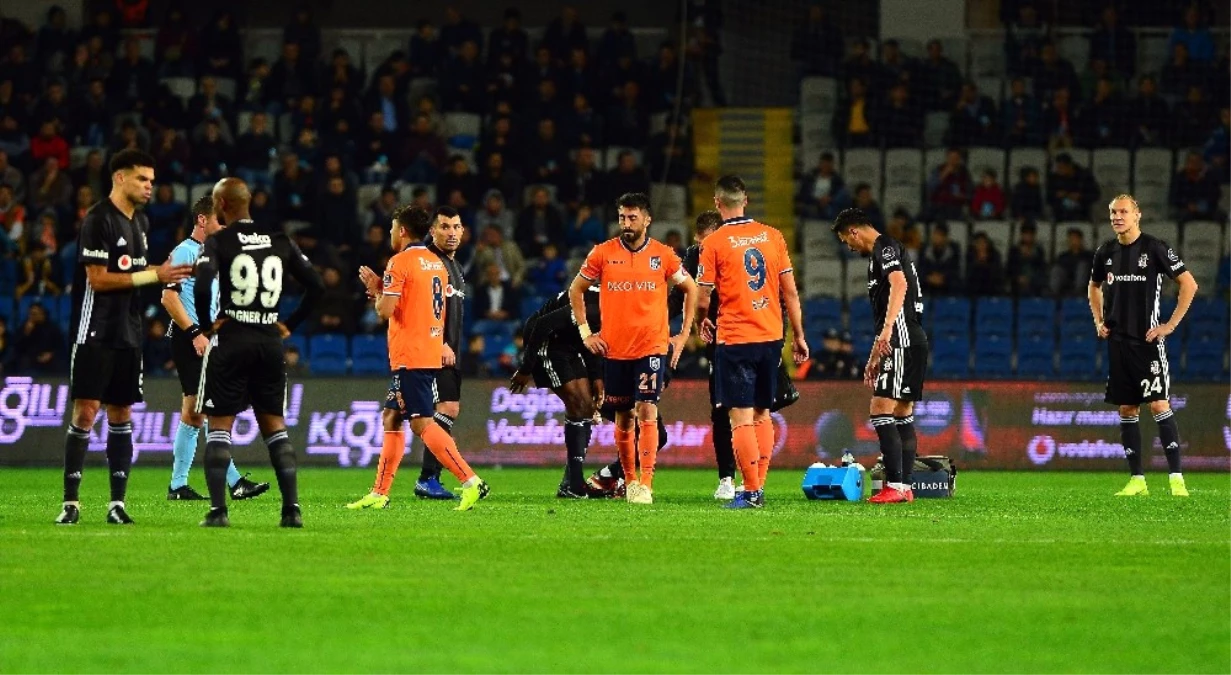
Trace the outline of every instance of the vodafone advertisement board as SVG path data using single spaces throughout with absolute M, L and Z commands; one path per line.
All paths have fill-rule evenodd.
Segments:
M 1103 403 L 1102 385 L 1042 382 L 930 382 L 915 412 L 920 454 L 948 454 L 962 467 L 1029 470 L 1082 469 L 1120 470 L 1124 467 L 1117 408 Z M 513 395 L 502 380 L 468 380 L 463 383 L 462 411 L 453 432 L 470 461 L 486 465 L 561 465 L 564 461 L 563 404 L 546 389 Z M 388 382 L 379 378 L 310 378 L 293 382 L 288 393 L 287 424 L 295 447 L 305 464 L 356 467 L 371 466 L 379 456 L 381 439 L 380 415 Z M 799 382 L 800 402 L 774 415 L 777 431 L 776 466 L 803 468 L 816 461 L 835 461 L 848 449 L 870 466 L 878 454 L 876 435 L 866 420 L 870 390 L 856 382 Z M 65 425 L 69 406 L 67 381 L 7 376 L 0 391 L 0 466 L 61 466 Z M 1231 464 L 1231 392 L 1227 385 L 1175 383 L 1171 403 L 1177 414 L 1187 470 L 1229 470 Z M 661 407 L 671 441 L 658 460 L 665 466 L 713 467 L 708 389 L 705 381 L 675 380 L 664 394 Z M 175 380 L 159 379 L 145 381 L 146 402 L 133 410 L 135 462 L 170 465 L 172 441 L 179 421 L 180 393 Z M 233 434 L 237 459 L 255 465 L 269 461 L 251 413 L 238 418 Z M 596 427 L 588 458 L 595 464 L 615 457 L 612 424 Z M 1143 438 L 1152 440 L 1150 467 L 1166 467 L 1152 418 L 1145 409 L 1141 416 Z M 91 431 L 91 462 L 103 463 L 107 424 L 100 419 Z

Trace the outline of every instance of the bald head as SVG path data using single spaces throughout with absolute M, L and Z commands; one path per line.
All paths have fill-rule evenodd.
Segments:
M 235 220 L 248 218 L 251 195 L 249 188 L 243 180 L 233 177 L 226 177 L 217 182 L 212 193 L 214 209 L 220 220 L 229 223 Z

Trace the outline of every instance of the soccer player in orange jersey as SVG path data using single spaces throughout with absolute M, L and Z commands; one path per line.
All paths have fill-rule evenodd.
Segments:
M 690 333 L 699 291 L 672 248 L 647 236 L 651 219 L 648 196 L 641 193 L 626 193 L 617 200 L 621 235 L 594 247 L 569 290 L 574 319 L 589 351 L 606 357 L 604 406 L 615 413 L 615 439 L 625 477 L 627 501 L 637 504 L 652 504 L 652 483 L 658 446 L 657 405 L 667 368 L 675 368 Z M 667 301 L 670 284 L 684 290 L 683 329 L 674 337 L 670 336 Z M 601 332 L 592 334 L 585 320 L 585 294 L 590 285 L 600 284 Z M 638 480 L 636 462 L 640 454 L 641 476 Z M 639 425 L 640 436 L 635 440 L 635 424 Z
M 389 504 L 388 489 L 406 447 L 402 421 L 409 417 L 412 432 L 421 438 L 427 448 L 462 484 L 461 504 L 454 510 L 469 511 L 490 489 L 472 470 L 460 453 L 454 440 L 434 419 L 435 408 L 433 390 L 444 352 L 444 324 L 449 277 L 444 262 L 424 244 L 434 218 L 431 212 L 420 207 L 409 206 L 396 211 L 391 230 L 391 243 L 398 252 L 389 261 L 383 280 L 366 266 L 359 271 L 370 298 L 376 298 L 376 314 L 389 321 L 388 340 L 392 378 L 382 418 L 385 431 L 376 486 L 368 496 L 355 503 L 351 508 L 385 508 Z
M 715 187 L 715 205 L 724 220 L 722 228 L 703 241 L 698 272 L 701 295 L 698 308 L 701 316 L 706 316 L 713 291 L 717 292 L 718 311 L 717 326 L 703 320 L 701 331 L 702 339 L 716 341 L 714 364 L 715 397 L 718 405 L 729 411 L 735 455 L 744 479 L 744 489 L 725 508 L 742 509 L 763 507 L 763 489 L 774 445 L 774 429 L 770 414 L 776 391 L 784 337 L 782 310 L 783 302 L 794 334 L 793 355 L 797 365 L 808 358 L 808 347 L 804 335 L 799 297 L 785 240 L 779 231 L 743 215 L 748 201 L 744 182 L 737 176 L 730 175 L 720 178 Z

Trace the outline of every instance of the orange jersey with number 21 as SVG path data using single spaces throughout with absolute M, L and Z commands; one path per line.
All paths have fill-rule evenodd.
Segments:
M 441 259 L 420 242 L 409 246 L 390 259 L 383 280 L 383 295 L 398 297 L 397 305 L 389 320 L 388 333 L 388 346 L 391 369 L 440 369 L 442 365 L 444 339 L 445 291 L 448 281 L 448 273 Z
M 600 310 L 602 318 L 601 336 L 608 345 L 607 358 L 625 360 L 664 355 L 668 352 L 669 332 L 668 301 L 669 283 L 680 283 L 688 276 L 673 248 L 648 237 L 640 249 L 632 252 L 619 237 L 594 246 L 579 274 L 586 279 L 600 284 Z
M 781 274 L 793 272 L 784 237 L 778 230 L 746 217 L 728 222 L 704 240 L 699 260 L 698 281 L 700 285 L 714 287 L 718 305 L 717 344 L 750 344 L 782 340 L 784 330 L 781 303 Z

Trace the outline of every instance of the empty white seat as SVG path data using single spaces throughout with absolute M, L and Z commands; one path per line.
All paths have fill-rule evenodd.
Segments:
M 180 183 L 172 183 L 173 200 L 178 203 L 184 204 L 188 204 L 190 193 L 187 185 Z
M 1224 254 L 1224 241 L 1222 225 L 1218 222 L 1206 221 L 1191 221 L 1184 225 L 1182 238 L 1183 256 L 1186 260 L 1200 257 L 1218 259 Z M 1174 242 L 1168 242 L 1174 246 L 1181 245 Z
M 220 77 L 216 77 L 215 80 L 217 87 L 217 93 L 234 101 L 238 88 L 237 81 L 231 78 Z
M 805 297 L 843 297 L 842 260 L 835 258 L 826 258 L 824 259 L 810 259 L 806 261 L 803 277 L 804 293 Z
M 849 190 L 853 194 L 857 186 L 862 183 L 868 184 L 875 198 L 879 201 L 881 195 L 882 175 L 882 158 L 880 150 L 868 148 L 846 150 L 843 154 L 842 173 Z
M 168 77 L 161 80 L 162 84 L 166 85 L 169 91 L 180 99 L 185 104 L 195 95 L 197 86 L 195 79 L 188 77 Z
M 845 298 L 850 299 L 867 297 L 868 271 L 868 260 L 858 257 L 846 259 L 843 274 L 845 280 L 843 293 Z
M 921 212 L 922 198 L 922 185 L 918 186 L 890 186 L 885 188 L 881 201 L 882 210 L 887 216 L 892 214 L 897 208 L 904 208 L 913 216 L 917 216 Z
M 892 187 L 910 187 L 917 188 L 923 184 L 924 169 L 922 164 L 923 158 L 920 150 L 911 148 L 896 148 L 885 151 L 884 159 L 885 163 L 884 172 L 886 191 Z
M 1003 36 L 980 35 L 972 38 L 970 45 L 971 72 L 976 76 L 983 76 L 996 78 L 1003 77 L 1006 71 L 1005 64 L 1004 41 Z
M 799 230 L 802 242 L 802 254 L 807 259 L 837 258 L 838 246 L 836 238 L 831 229 L 832 223 L 829 221 L 808 219 L 801 222 Z
M 1102 148 L 1093 150 L 1090 167 L 1094 178 L 1100 189 L 1100 202 L 1109 202 L 1115 195 L 1131 191 L 1131 157 L 1128 149 L 1118 148 Z
M 988 147 L 973 147 L 968 150 L 967 157 L 967 166 L 973 180 L 977 183 L 983 171 L 989 168 L 994 170 L 1001 183 L 1010 187 L 1005 192 L 1011 191 L 1012 182 L 1005 179 L 1005 152 L 1002 148 Z
M 608 170 L 614 169 L 618 166 L 619 156 L 625 152 L 631 152 L 635 159 L 638 166 L 642 165 L 643 157 L 642 152 L 633 148 L 617 146 L 610 146 L 604 154 L 603 169 Z
M 838 83 L 834 78 L 822 77 L 805 77 L 800 83 L 800 109 L 802 113 L 818 113 L 831 115 L 836 108 L 838 92 Z
M 456 136 L 468 136 L 477 140 L 481 132 L 481 116 L 473 113 L 457 112 L 444 113 L 444 123 L 447 139 Z
M 1133 187 L 1134 191 L 1140 190 L 1143 185 L 1165 186 L 1169 188 L 1173 173 L 1173 155 L 1171 149 L 1159 148 L 1141 148 L 1135 152 L 1133 160 Z
M 949 126 L 949 113 L 945 112 L 930 112 L 925 115 L 924 138 L 925 145 L 930 148 L 935 148 L 942 147 L 945 141 L 945 137 Z
M 672 222 L 681 223 L 687 220 L 688 211 L 687 196 L 687 188 L 681 185 L 663 184 L 654 183 L 651 187 L 651 200 L 656 218 Z

